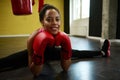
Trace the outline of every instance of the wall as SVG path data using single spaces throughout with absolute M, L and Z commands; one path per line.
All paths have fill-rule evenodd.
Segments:
M 0 36 L 13 35 L 24 35 L 32 33 L 32 32 L 41 26 L 39 21 L 38 12 L 38 0 L 35 0 L 35 5 L 33 7 L 33 13 L 32 15 L 20 16 L 13 15 L 11 5 L 11 0 L 0 0 L 0 11 L 1 9 L 0 14 Z M 64 12 L 63 8 L 64 2 L 63 0 L 44 0 L 45 3 L 53 4 L 54 5 L 60 10 L 61 14 L 61 22 L 62 20 L 61 25 L 61 30 L 63 30 L 64 20 L 63 15 L 64 17 Z
M 116 38 L 119 39 L 120 39 L 120 0 L 118 0 L 118 6 L 117 19 L 117 29 L 116 32 L 117 30 L 116 34 Z
M 84 18 L 86 19 L 78 19 L 73 21 L 70 26 L 70 34 L 73 35 L 81 36 L 86 37 L 88 36 L 89 26 L 89 18 Z
M 11 6 L 11 2 L 10 1 L 12 0 L 0 0 L 0 58 L 8 56 L 18 52 L 24 51 L 22 50 L 26 49 L 26 42 L 29 34 L 30 34 L 35 30 L 41 26 L 40 21 L 39 23 L 38 12 L 38 0 L 35 0 L 35 5 L 33 7 L 33 14 L 31 15 L 21 16 L 17 16 L 13 15 Z M 46 4 L 47 3 L 51 4 L 55 6 L 60 10 L 61 16 L 61 30 L 65 30 L 63 29 L 64 23 L 64 11 L 63 9 L 64 5 L 64 1 L 62 0 L 44 0 Z M 27 35 L 27 36 L 24 35 L 28 34 Z
M 118 2 L 117 0 L 103 0 L 103 5 L 102 18 L 102 38 L 115 39 L 116 39 L 116 35 L 117 23 L 117 11 L 118 13 L 117 9 L 118 5 L 117 6 Z
M 89 25 L 89 36 L 100 37 L 101 37 L 102 25 L 102 1 L 104 0 L 91 0 L 90 3 L 90 12 Z

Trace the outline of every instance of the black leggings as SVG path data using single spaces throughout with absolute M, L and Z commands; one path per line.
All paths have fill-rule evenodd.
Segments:
M 22 67 L 26 67 L 28 64 L 28 53 L 27 49 L 20 52 L 16 53 L 15 53 L 11 55 L 0 59 L 0 72 L 8 70 L 17 69 Z M 101 55 L 101 50 L 99 51 L 84 51 L 72 50 L 72 59 L 75 59 L 87 57 L 92 57 Z M 60 54 L 55 54 L 60 52 L 60 49 L 47 49 L 45 52 L 45 61 L 50 60 L 59 60 L 60 58 Z M 50 52 L 49 53 L 49 54 L 46 53 Z

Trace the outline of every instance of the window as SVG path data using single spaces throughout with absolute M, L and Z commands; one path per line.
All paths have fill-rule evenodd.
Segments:
M 89 18 L 89 5 L 90 7 L 89 3 L 90 5 L 90 0 L 70 0 L 70 25 L 72 21 L 78 19 Z

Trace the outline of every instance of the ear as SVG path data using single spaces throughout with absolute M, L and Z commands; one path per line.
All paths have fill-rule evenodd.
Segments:
M 43 27 L 44 25 L 44 21 L 42 19 L 41 23 Z

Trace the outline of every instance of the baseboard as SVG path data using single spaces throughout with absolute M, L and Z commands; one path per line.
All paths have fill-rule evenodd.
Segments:
M 18 35 L 0 35 L 0 38 L 11 37 L 27 37 L 31 34 L 22 34 Z

